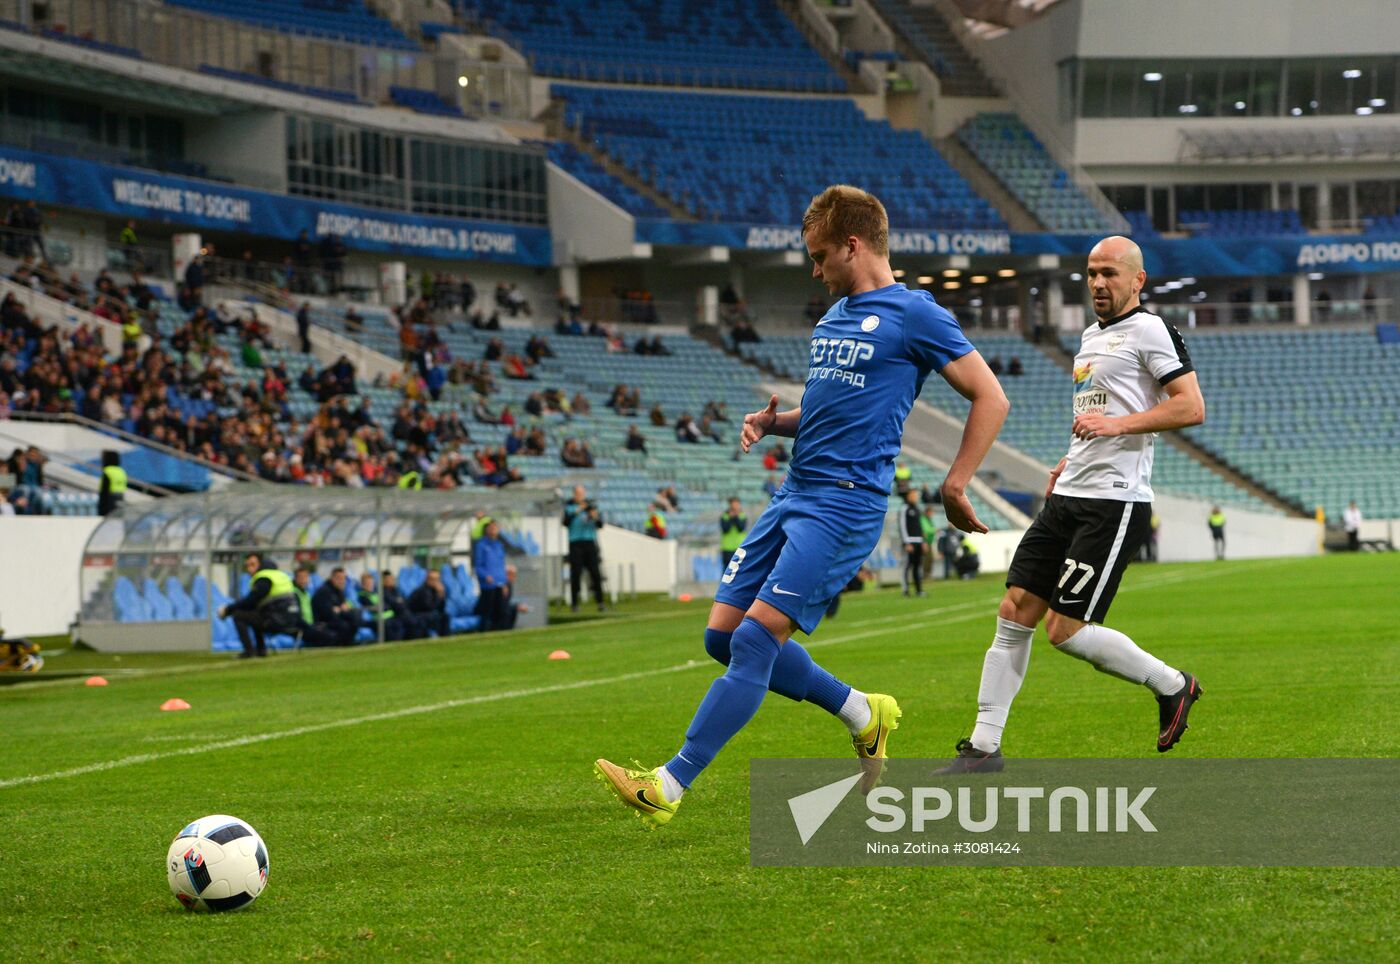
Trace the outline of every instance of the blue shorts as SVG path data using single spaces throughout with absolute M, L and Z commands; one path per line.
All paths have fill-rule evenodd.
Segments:
M 714 600 L 746 611 L 757 598 L 789 616 L 805 633 L 812 634 L 832 599 L 848 584 L 875 549 L 883 531 L 887 507 L 887 500 L 869 493 L 843 490 L 833 485 L 804 484 L 793 488 L 791 481 L 776 494 L 747 535 L 722 576 Z

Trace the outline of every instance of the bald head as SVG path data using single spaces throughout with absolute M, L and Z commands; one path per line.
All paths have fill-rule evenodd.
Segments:
M 1121 263 L 1131 275 L 1144 271 L 1144 263 L 1141 250 L 1135 242 L 1125 236 L 1110 236 L 1100 241 L 1091 251 L 1090 256 L 1091 260 L 1097 254 L 1104 258 Z
M 1087 265 L 1087 282 L 1093 301 L 1093 310 L 1101 322 L 1107 322 L 1139 307 L 1139 294 L 1146 280 L 1141 250 L 1132 240 L 1121 236 L 1111 236 L 1100 241 L 1090 252 Z

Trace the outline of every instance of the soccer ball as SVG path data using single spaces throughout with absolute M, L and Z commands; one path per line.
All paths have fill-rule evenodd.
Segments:
M 267 883 L 269 863 L 266 845 L 256 831 L 246 822 L 228 815 L 211 815 L 192 822 L 181 831 L 169 848 L 166 865 L 169 885 L 175 897 L 188 909 L 215 912 L 233 910 L 250 904 L 264 889 Z

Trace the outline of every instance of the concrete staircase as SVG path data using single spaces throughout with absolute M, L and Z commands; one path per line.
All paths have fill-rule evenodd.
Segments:
M 1001 183 L 980 161 L 959 142 L 955 135 L 933 141 L 935 146 L 955 170 L 985 199 L 991 203 L 1004 218 L 1013 232 L 1040 232 L 1046 229 Z
M 671 218 L 686 221 L 696 221 L 696 216 L 685 205 L 636 175 L 575 130 L 565 125 L 562 120 L 562 109 L 547 126 L 552 135 L 573 145 L 596 162 L 610 175 L 666 210 Z

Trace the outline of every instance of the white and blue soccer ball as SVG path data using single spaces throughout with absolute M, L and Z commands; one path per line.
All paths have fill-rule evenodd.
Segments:
M 211 815 L 192 822 L 181 831 L 169 848 L 166 867 L 169 885 L 175 897 L 188 909 L 214 912 L 234 910 L 251 904 L 266 887 L 269 864 L 267 848 L 260 836 L 249 824 L 235 817 L 224 815 Z

